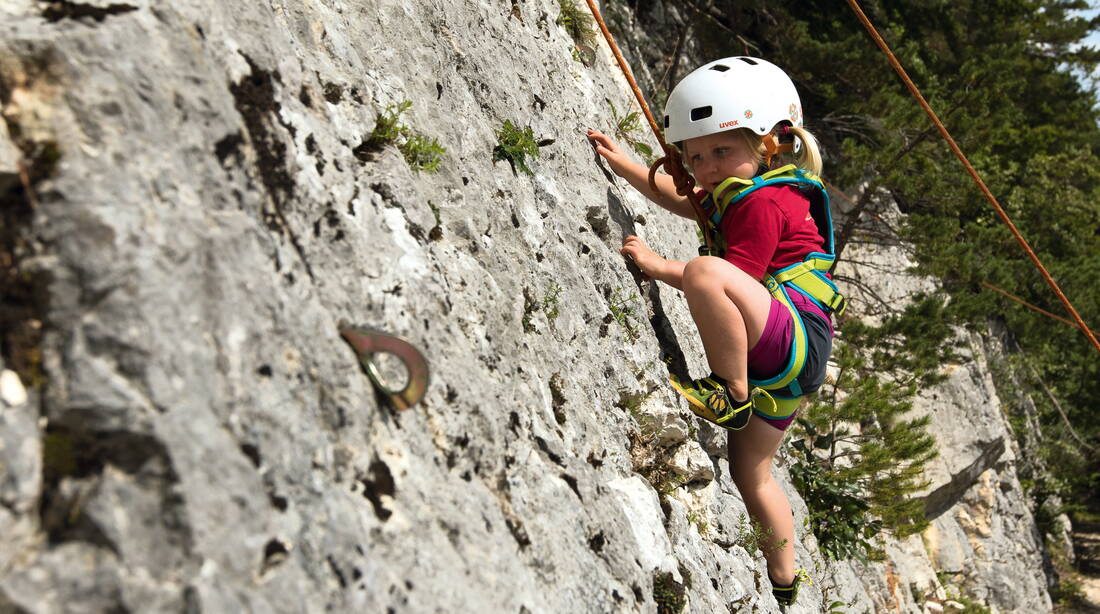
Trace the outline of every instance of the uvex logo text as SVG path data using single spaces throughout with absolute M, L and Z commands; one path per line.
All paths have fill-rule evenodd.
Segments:
M 722 129 L 739 125 L 739 120 L 734 120 L 723 122 L 719 124 L 719 128 Z

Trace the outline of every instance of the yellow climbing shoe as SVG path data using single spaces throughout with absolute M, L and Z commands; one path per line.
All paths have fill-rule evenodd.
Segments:
M 760 389 L 754 389 L 748 400 L 740 403 L 731 400 L 724 380 L 713 373 L 710 376 L 682 383 L 676 375 L 670 375 L 670 383 L 678 392 L 688 400 L 692 411 L 700 417 L 726 429 L 739 430 L 746 426 L 752 414 L 753 399 Z

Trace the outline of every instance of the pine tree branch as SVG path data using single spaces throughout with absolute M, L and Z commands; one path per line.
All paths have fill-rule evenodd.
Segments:
M 1028 361 L 1024 360 L 1023 363 L 1029 370 L 1033 376 L 1035 381 L 1042 389 L 1058 413 L 1065 427 L 1073 438 L 1084 448 L 1093 453 L 1097 452 L 1096 448 L 1086 443 L 1078 434 L 1072 426 L 1068 418 L 1061 405 L 1052 392 L 1042 379 L 1040 375 Z

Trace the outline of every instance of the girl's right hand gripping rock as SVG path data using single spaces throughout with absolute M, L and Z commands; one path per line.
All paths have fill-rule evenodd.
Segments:
M 619 148 L 614 141 L 607 136 L 595 130 L 589 129 L 587 132 L 587 137 L 594 146 L 597 153 L 607 161 L 615 175 L 623 176 L 622 170 L 631 160 L 628 155 L 624 154 Z
M 636 236 L 630 235 L 624 239 L 623 246 L 620 252 L 623 256 L 631 258 L 644 275 L 652 279 L 661 279 L 666 260 L 648 247 L 643 240 Z

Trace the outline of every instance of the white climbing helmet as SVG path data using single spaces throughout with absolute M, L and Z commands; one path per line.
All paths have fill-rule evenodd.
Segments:
M 760 135 L 769 134 L 780 121 L 801 127 L 803 118 L 801 102 L 793 83 L 784 71 L 768 61 L 746 56 L 734 56 L 711 62 L 695 70 L 680 81 L 670 94 L 665 107 L 664 127 L 666 142 L 677 143 L 692 138 L 738 128 L 747 128 Z

